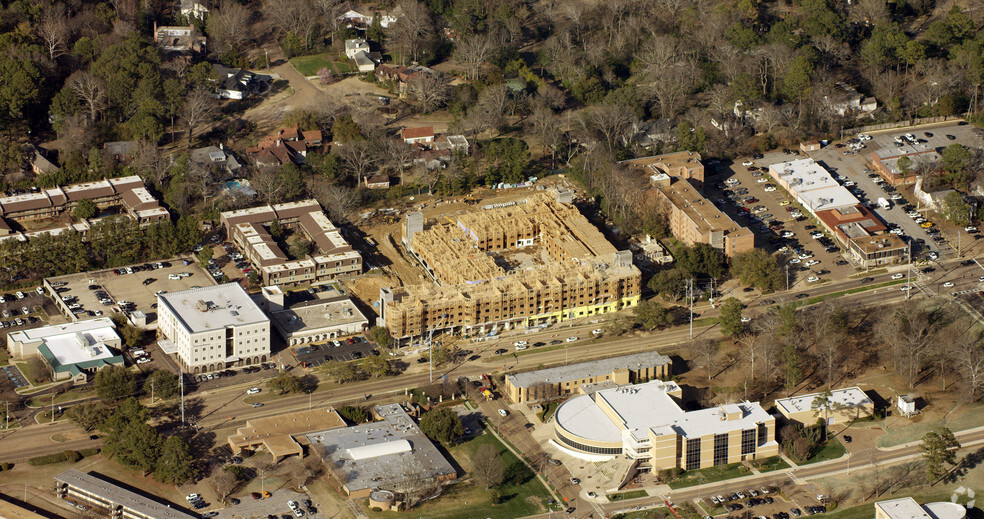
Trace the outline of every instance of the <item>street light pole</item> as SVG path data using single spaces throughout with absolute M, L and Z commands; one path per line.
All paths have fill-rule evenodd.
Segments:
M 789 291 L 789 264 L 785 265 L 786 283 L 787 291 Z
M 310 390 L 308 390 L 309 398 L 309 411 L 312 407 L 312 391 Z

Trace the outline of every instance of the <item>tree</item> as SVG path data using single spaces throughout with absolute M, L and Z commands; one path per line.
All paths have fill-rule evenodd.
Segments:
M 794 388 L 802 379 L 801 356 L 795 345 L 791 342 L 784 345 L 782 354 L 785 370 L 785 380 L 787 390 Z
M 935 338 L 938 328 L 938 323 L 931 319 L 930 314 L 915 301 L 911 300 L 883 313 L 875 325 L 875 333 L 888 348 L 893 360 L 895 370 L 906 378 L 908 388 L 914 387 L 921 362 Z
M 192 479 L 195 474 L 194 466 L 195 458 L 191 455 L 189 447 L 185 440 L 177 435 L 170 435 L 166 439 L 160 449 L 159 455 L 156 461 L 154 472 L 155 479 L 167 484 L 180 484 Z
M 635 321 L 645 329 L 651 330 L 672 324 L 672 319 L 669 311 L 657 302 L 649 300 L 641 300 L 633 309 L 633 313 L 635 317 Z
M 278 374 L 267 382 L 268 388 L 281 394 L 296 393 L 300 393 L 304 391 L 304 387 L 300 377 L 291 374 L 285 371 L 280 371 Z
M 201 268 L 207 269 L 209 264 L 213 260 L 214 254 L 214 249 L 210 246 L 204 246 L 200 251 L 195 254 L 196 261 Z
M 964 198 L 963 194 L 957 191 L 950 191 L 944 198 L 942 202 L 942 215 L 945 220 L 954 225 L 964 227 L 970 225 L 971 219 L 971 208 Z
M 230 465 L 221 470 L 216 470 L 210 479 L 209 482 L 215 492 L 217 497 L 220 501 L 224 501 L 235 489 L 239 482 L 238 476 L 228 469 L 235 467 L 240 468 L 240 465 Z
M 288 248 L 288 253 L 292 259 L 302 259 L 312 252 L 313 244 L 305 239 L 301 238 L 293 239 Z
M 33 61 L 16 49 L 8 48 L 0 56 L 0 121 L 5 121 L 9 133 L 13 122 L 21 118 L 26 107 L 40 100 L 42 90 L 37 86 L 43 83 L 41 73 Z
M 207 22 L 207 31 L 210 38 L 214 43 L 210 41 L 209 45 L 219 50 L 232 49 L 239 49 L 249 37 L 250 26 L 249 22 L 250 14 L 249 10 L 238 2 L 231 0 L 224 0 L 217 8 L 210 11 Z
M 710 381 L 712 379 L 714 367 L 714 357 L 720 347 L 718 341 L 711 339 L 700 339 L 692 342 L 689 349 L 695 357 L 703 357 L 705 366 L 707 371 L 707 380 Z
M 967 384 L 967 393 L 972 401 L 976 401 L 980 396 L 981 391 L 984 386 L 984 349 L 979 336 L 968 337 L 963 335 L 952 345 L 954 358 L 958 368 Z M 942 348 L 949 349 L 951 344 L 940 344 Z
M 369 329 L 367 334 L 371 341 L 376 343 L 381 349 L 388 349 L 392 343 L 392 338 L 388 328 L 381 326 L 373 326 Z
M 454 60 L 465 69 L 465 73 L 466 77 L 473 80 L 478 78 L 482 65 L 494 55 L 496 49 L 491 36 L 487 33 L 477 33 L 456 42 L 453 54 Z
M 818 392 L 811 402 L 811 409 L 819 415 L 822 411 L 824 425 L 826 426 L 828 422 L 828 414 L 835 402 L 834 402 L 831 389 L 828 388 Z
M 87 71 L 78 71 L 69 77 L 66 83 L 74 94 L 88 107 L 89 120 L 90 124 L 95 122 L 99 112 L 105 105 L 107 101 L 106 89 L 103 81 L 95 75 Z
M 683 297 L 685 280 L 691 278 L 683 268 L 676 267 L 671 269 L 659 271 L 652 277 L 648 283 L 649 288 L 661 296 L 670 298 L 672 300 L 677 300 Z
M 414 74 L 411 78 L 408 84 L 408 91 L 411 97 L 416 101 L 418 110 L 423 113 L 429 113 L 442 107 L 446 104 L 451 97 L 450 79 L 444 74 L 438 72 L 430 73 L 425 71 L 421 71 Z
M 951 431 L 946 426 L 928 433 L 924 436 L 921 448 L 926 465 L 927 475 L 930 483 L 934 483 L 944 477 L 949 470 L 947 465 L 953 465 L 956 461 L 956 451 L 960 448 L 960 444 Z
M 785 280 L 782 272 L 779 267 L 776 257 L 770 254 L 766 250 L 757 248 L 735 255 L 731 261 L 731 273 L 740 279 L 742 283 L 747 286 L 757 288 L 764 293 L 776 291 L 785 287 Z
M 725 300 L 721 307 L 721 313 L 719 321 L 722 333 L 727 336 L 734 337 L 743 331 L 744 327 L 741 314 L 743 307 L 742 302 L 732 297 Z
M 207 123 L 213 119 L 217 110 L 215 100 L 208 88 L 201 86 L 197 86 L 188 93 L 182 112 L 182 117 L 188 127 L 188 145 L 191 146 L 195 128 Z
M 332 71 L 326 67 L 322 67 L 318 72 L 319 83 L 324 86 L 329 84 L 333 82 L 334 78 Z
M 106 420 L 110 413 L 109 409 L 104 404 L 90 400 L 77 403 L 69 408 L 66 414 L 70 420 L 71 420 L 84 430 L 87 431 L 97 428 Z
M 419 422 L 420 428 L 425 435 L 433 441 L 439 442 L 446 447 L 453 445 L 464 433 L 464 427 L 459 416 L 451 409 L 447 407 L 442 407 L 423 414 Z
M 145 380 L 143 386 L 143 392 L 146 394 L 153 392 L 153 397 L 165 399 L 174 397 L 178 395 L 180 391 L 178 376 L 169 370 L 157 369 L 152 372 Z
M 389 362 L 381 355 L 369 355 L 364 358 L 360 364 L 362 371 L 371 376 L 377 378 L 388 374 L 390 370 Z
M 334 359 L 322 364 L 322 369 L 327 377 L 335 379 L 339 383 L 343 383 L 359 379 L 360 373 L 352 363 L 339 361 Z
M 311 32 L 317 20 L 310 1 L 306 0 L 265 0 L 263 4 L 263 12 L 271 21 L 276 29 L 283 35 L 295 35 L 305 49 L 309 47 Z
M 964 146 L 958 143 L 947 146 L 940 155 L 942 159 L 941 164 L 944 170 L 953 174 L 962 172 L 967 166 L 970 156 L 970 151 Z
M 94 386 L 98 395 L 104 400 L 120 400 L 134 394 L 134 380 L 133 376 L 128 369 L 122 366 L 108 366 L 97 371 L 94 382 Z
M 904 156 L 897 159 L 896 166 L 900 173 L 903 180 L 907 179 L 909 175 L 912 171 L 913 166 L 913 162 L 908 156 Z
M 70 30 L 68 18 L 65 11 L 64 5 L 59 4 L 48 7 L 42 16 L 40 22 L 37 26 L 38 33 L 44 43 L 45 47 L 49 54 L 49 59 L 54 60 L 67 53 L 67 45 L 70 34 Z
M 355 424 L 365 423 L 371 421 L 371 416 L 365 407 L 344 405 L 337 410 L 340 416 L 350 423 Z
M 88 199 L 81 199 L 71 213 L 78 220 L 90 219 L 98 214 L 98 208 L 92 200 Z
M 504 481 L 505 473 L 505 468 L 499 450 L 494 446 L 490 444 L 484 444 L 477 450 L 472 458 L 472 474 L 488 489 L 498 487 Z
M 360 182 L 367 174 L 376 169 L 376 164 L 379 160 L 379 156 L 376 145 L 370 141 L 365 139 L 349 143 L 342 147 L 339 154 L 345 164 L 352 173 Z
M 106 442 L 112 455 L 121 463 L 147 473 L 152 472 L 156 467 L 160 443 L 160 438 L 156 430 L 146 423 L 138 422 L 131 422 L 120 431 L 112 433 Z
M 407 56 L 414 62 L 419 61 L 420 54 L 430 45 L 430 39 L 433 32 L 433 24 L 428 11 L 424 5 L 414 0 L 401 0 L 397 5 L 396 9 L 402 10 L 403 14 L 391 29 L 393 41 L 401 51 L 401 57 L 405 64 Z

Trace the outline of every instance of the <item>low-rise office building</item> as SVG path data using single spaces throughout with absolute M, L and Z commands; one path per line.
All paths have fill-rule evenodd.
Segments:
M 362 333 L 368 326 L 368 320 L 348 296 L 333 289 L 317 293 L 314 299 L 289 304 L 288 297 L 278 286 L 262 287 L 258 300 L 261 307 L 269 314 L 274 325 L 280 335 L 289 346 L 310 343 L 318 343 L 344 336 Z
M 610 381 L 615 384 L 623 385 L 667 378 L 671 375 L 672 361 L 669 357 L 653 352 L 635 354 L 506 375 L 505 380 L 505 392 L 515 403 L 525 403 L 539 401 L 573 394 L 578 391 L 578 387 L 584 384 L 593 384 Z
M 775 439 L 775 419 L 757 403 L 746 402 L 693 411 L 684 411 L 677 400 L 682 391 L 675 383 L 656 380 L 641 384 L 621 386 L 598 390 L 590 386 L 582 386 L 581 391 L 586 393 L 571 398 L 559 406 L 554 415 L 554 445 L 571 456 L 591 461 L 603 461 L 622 456 L 636 461 L 641 472 L 675 467 L 692 470 L 778 455 L 779 446 Z
M 874 402 L 858 386 L 832 390 L 827 405 L 817 398 L 822 393 L 815 393 L 775 400 L 776 408 L 787 421 L 794 422 L 805 425 L 812 425 L 820 418 L 826 417 L 828 424 L 844 423 L 859 418 L 874 415 Z
M 935 148 L 925 144 L 917 144 L 913 145 L 905 144 L 906 145 L 885 147 L 871 153 L 870 160 L 873 168 L 884 180 L 892 185 L 908 184 L 914 182 L 920 177 L 917 171 L 924 170 L 935 172 L 939 171 L 942 158 Z M 898 161 L 904 157 L 908 160 L 908 167 L 901 168 Z
M 330 476 L 337 481 L 350 498 L 367 498 L 375 490 L 403 491 L 405 481 L 411 477 L 421 484 L 437 486 L 455 481 L 457 477 L 457 471 L 427 437 L 400 404 L 376 405 L 373 410 L 375 422 L 310 434 L 306 436 L 311 444 L 320 444 L 331 458 Z
M 7 346 L 13 357 L 24 359 L 34 356 L 38 356 L 55 381 L 71 380 L 76 384 L 83 384 L 100 369 L 107 366 L 124 365 L 124 359 L 118 352 L 122 342 L 116 331 L 115 323 L 111 319 L 103 317 L 95 319 L 64 324 L 45 326 L 37 328 L 12 332 L 7 335 Z
M 658 197 L 669 206 L 669 224 L 672 235 L 688 246 L 704 243 L 722 251 L 729 257 L 754 249 L 754 235 L 752 231 L 738 224 L 702 195 L 685 179 L 676 179 L 665 176 L 654 180 L 655 188 Z
M 698 190 L 703 187 L 705 170 L 699 153 L 687 151 L 678 152 L 626 160 L 618 163 L 637 169 L 641 169 L 650 174 L 650 178 L 663 174 L 672 177 L 689 180 Z
M 22 506 L 7 496 L 0 494 L 0 519 L 49 519 L 49 516 L 40 514 L 36 512 L 37 508 Z
M 233 454 L 238 454 L 244 451 L 255 451 L 264 450 L 272 456 L 274 464 L 285 457 L 296 455 L 303 458 L 304 448 L 297 440 L 310 433 L 346 427 L 345 420 L 332 408 L 323 408 L 298 411 L 274 416 L 247 420 L 245 425 L 237 429 L 236 434 L 228 436 L 227 440 Z
M 964 519 L 967 514 L 967 508 L 957 503 L 951 502 L 934 502 L 921 505 L 911 497 L 901 498 L 877 502 L 874 504 L 875 512 L 875 519 Z
M 144 495 L 138 494 L 120 486 L 75 469 L 70 469 L 54 477 L 55 481 L 55 492 L 58 497 L 74 503 L 91 507 L 112 518 L 133 519 L 195 519 L 197 516 L 180 511 L 178 505 L 156 500 Z
M 162 294 L 158 294 L 158 334 L 171 341 L 177 352 L 177 358 L 185 372 L 196 374 L 222 370 L 232 366 L 250 365 L 266 362 L 270 353 L 270 320 L 238 283 L 227 283 L 212 286 Z

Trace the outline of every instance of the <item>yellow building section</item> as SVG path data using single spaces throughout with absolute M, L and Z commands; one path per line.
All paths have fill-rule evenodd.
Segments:
M 556 322 L 561 322 L 573 319 L 619 311 L 621 309 L 633 307 L 639 304 L 640 295 L 636 295 L 622 298 L 618 301 L 592 305 L 582 306 L 531 316 L 527 320 L 527 326 L 534 326 L 545 320 Z

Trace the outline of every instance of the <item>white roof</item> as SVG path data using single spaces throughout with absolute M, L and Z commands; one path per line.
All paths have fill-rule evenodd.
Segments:
M 190 332 L 194 333 L 224 328 L 230 326 L 239 326 L 269 322 L 268 318 L 238 283 L 227 283 L 217 285 L 157 295 L 160 306 L 169 308 L 172 314 L 179 318 Z
M 934 519 L 911 497 L 902 498 L 878 502 L 875 503 L 875 507 L 880 510 L 890 519 Z
M 854 206 L 860 203 L 858 199 L 849 191 L 845 188 L 838 185 L 808 191 L 795 193 L 801 203 L 813 212 L 829 210 L 847 206 Z
M 384 456 L 412 452 L 412 445 L 405 439 L 396 439 L 398 440 L 385 441 L 377 443 L 349 448 L 347 450 L 350 457 L 354 460 L 360 460 Z
M 117 355 L 104 344 L 110 341 L 120 341 L 115 329 L 115 325 L 110 318 L 98 318 L 96 319 L 58 325 L 47 326 L 34 329 L 15 332 L 8 335 L 9 339 L 24 342 L 43 341 L 60 365 L 74 364 L 101 359 L 111 358 Z
M 564 429 L 585 438 L 608 442 L 619 441 L 622 430 L 630 431 L 639 440 L 648 438 L 648 431 L 653 430 L 656 434 L 673 433 L 690 438 L 756 427 L 760 423 L 768 421 L 771 417 L 758 403 L 749 402 L 694 411 L 684 411 L 667 393 L 679 389 L 675 383 L 654 380 L 643 384 L 631 385 L 599 391 L 592 396 L 584 395 L 570 399 L 558 408 L 555 416 L 558 424 Z M 619 419 L 615 422 L 598 407 L 603 403 L 612 409 Z M 729 412 L 740 412 L 742 416 L 728 420 L 724 415 Z
M 845 388 L 837 389 L 831 391 L 831 402 L 833 407 L 852 407 L 863 405 L 872 404 L 871 399 L 857 386 Z M 812 409 L 812 404 L 814 400 L 820 393 L 812 393 L 810 394 L 776 400 L 775 404 L 785 410 L 787 414 L 796 413 Z

